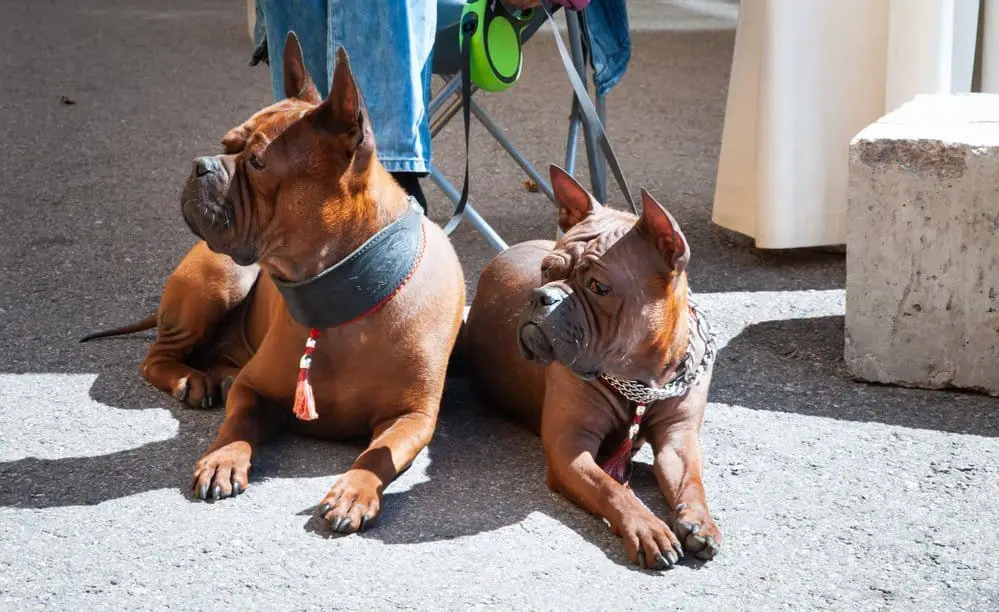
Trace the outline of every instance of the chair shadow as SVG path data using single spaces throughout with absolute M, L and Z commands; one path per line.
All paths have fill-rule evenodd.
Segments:
M 851 421 L 874 422 L 897 426 L 985 436 L 999 436 L 999 399 L 975 393 L 944 390 L 925 390 L 860 382 L 852 378 L 843 359 L 844 319 L 841 315 L 826 317 L 772 321 L 751 325 L 719 351 L 712 383 L 711 401 L 737 405 L 753 409 L 786 412 Z

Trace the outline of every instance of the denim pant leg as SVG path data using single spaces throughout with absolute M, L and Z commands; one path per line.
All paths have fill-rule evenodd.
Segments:
M 432 53 L 436 32 L 436 2 L 424 0 L 259 0 L 265 18 L 273 89 L 276 100 L 283 97 L 282 72 L 283 44 L 288 31 L 293 29 L 300 40 L 306 65 L 319 91 L 324 94 L 328 91 L 337 48 L 341 46 L 346 50 L 370 115 L 379 159 L 389 171 L 428 172 L 431 160 L 431 141 L 427 114 L 432 70 Z

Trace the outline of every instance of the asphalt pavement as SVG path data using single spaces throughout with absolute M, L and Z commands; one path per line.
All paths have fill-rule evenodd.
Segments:
M 657 573 L 635 569 L 604 524 L 546 489 L 539 440 L 480 407 L 461 378 L 449 381 L 438 434 L 412 468 L 389 487 L 378 526 L 362 534 L 338 537 L 313 515 L 317 504 L 361 447 L 285 437 L 260 449 L 250 490 L 235 500 L 207 503 L 192 500 L 186 489 L 193 463 L 215 434 L 221 412 L 188 410 L 146 385 L 137 371 L 151 334 L 80 345 L 75 340 L 89 331 L 138 319 L 155 309 L 166 276 L 194 240 L 179 216 L 179 192 L 192 156 L 217 150 L 223 132 L 271 100 L 266 70 L 247 66 L 250 51 L 241 1 L 190 0 L 156 3 L 137 0 L 1 0 L 0 5 L 0 479 L 0 610 L 207 609 L 483 609 L 550 610 L 999 609 L 999 400 L 973 394 L 873 386 L 850 381 L 842 360 L 844 256 L 828 249 L 766 252 L 710 223 L 710 209 L 734 34 L 722 15 L 674 29 L 638 27 L 632 68 L 608 101 L 609 130 L 628 177 L 654 194 L 677 216 L 692 246 L 691 283 L 719 335 L 721 349 L 703 435 L 707 497 L 725 540 L 718 558 Z M 522 81 L 509 93 L 482 97 L 482 104 L 540 167 L 563 158 L 570 91 L 547 31 L 530 45 Z M 541 194 L 526 191 L 519 170 L 477 125 L 473 127 L 472 202 L 510 243 L 554 234 L 554 211 Z M 490 252 L 482 238 L 465 225 L 453 237 L 469 277 L 469 293 Z M 460 124 L 456 121 L 435 142 L 435 161 L 456 181 L 463 166 Z M 664 512 L 645 449 L 639 457 L 634 490 L 655 512 Z M 435 219 L 447 217 L 445 200 L 428 184 Z M 658 3 L 635 1 L 647 15 Z M 660 1 L 680 8 L 697 2 Z

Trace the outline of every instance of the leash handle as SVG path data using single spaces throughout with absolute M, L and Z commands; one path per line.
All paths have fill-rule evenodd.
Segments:
M 470 113 L 471 85 L 471 37 L 477 27 L 478 19 L 472 12 L 463 17 L 461 26 L 463 35 L 461 46 L 462 66 L 460 78 L 462 79 L 461 95 L 462 99 L 462 110 L 464 125 L 465 155 L 465 166 L 462 192 L 451 218 L 443 229 L 445 235 L 450 235 L 455 230 L 462 220 L 467 203 L 469 187 Z
M 636 205 L 602 123 L 595 109 L 584 84 L 582 83 L 563 41 L 551 12 L 546 2 L 542 1 L 542 5 L 553 33 L 563 63 L 581 109 L 585 116 L 590 128 L 596 131 L 597 141 L 603 151 L 620 188 L 635 215 L 640 214 L 640 210 Z

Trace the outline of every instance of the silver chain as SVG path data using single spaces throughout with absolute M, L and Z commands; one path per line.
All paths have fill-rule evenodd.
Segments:
M 601 378 L 627 399 L 640 405 L 646 405 L 652 402 L 683 396 L 706 371 L 714 361 L 716 354 L 715 338 L 702 311 L 688 298 L 688 303 L 694 325 L 692 332 L 701 337 L 705 344 L 704 354 L 699 364 L 693 364 L 695 346 L 693 335 L 688 343 L 684 359 L 677 371 L 668 383 L 661 387 L 650 387 L 638 381 L 621 379 L 608 374 L 601 374 Z

